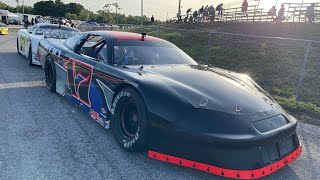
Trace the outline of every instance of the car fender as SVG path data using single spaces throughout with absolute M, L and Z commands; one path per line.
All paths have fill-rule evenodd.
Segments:
M 26 48 L 27 43 L 26 42 L 29 37 L 30 34 L 28 33 L 26 29 L 20 29 L 18 32 L 18 44 L 20 51 L 20 52 L 23 56 L 27 57 L 27 49 L 26 51 L 27 47 Z
M 30 36 L 28 39 L 28 50 L 30 50 L 29 49 L 31 46 L 32 58 L 32 63 L 37 63 L 35 64 L 39 63 L 39 61 L 35 61 L 37 58 L 37 54 L 39 43 L 42 38 L 41 36 L 33 35 L 34 36 Z M 28 51 L 28 56 L 29 54 L 29 52 L 30 51 Z
M 162 107 L 174 107 L 181 110 L 187 107 L 191 107 L 191 105 L 179 95 L 179 94 L 157 77 L 157 75 L 140 75 L 133 70 L 133 72 L 123 72 L 123 74 L 116 75 L 122 79 L 122 83 L 118 85 L 118 88 L 116 89 L 112 99 L 111 112 L 114 107 L 114 99 L 120 90 L 126 87 L 131 87 L 135 89 L 141 96 L 149 113 L 154 114 L 158 116 L 162 116 L 165 119 L 172 119 L 168 117 L 174 117 L 175 111 L 167 111 L 167 109 Z
M 115 79 L 116 83 L 113 83 L 113 86 L 108 86 L 108 88 L 101 88 L 102 90 L 105 89 L 109 91 L 103 92 L 108 105 L 108 109 L 112 112 L 115 107 L 115 98 L 118 92 L 120 92 L 123 88 L 130 87 L 136 90 L 141 96 L 143 100 L 148 111 L 152 113 L 158 114 L 162 114 L 166 116 L 172 116 L 172 112 L 168 112 L 162 113 L 165 109 L 160 107 L 172 105 L 182 107 L 190 106 L 187 102 L 178 95 L 173 89 L 168 86 L 155 75 L 140 75 L 139 72 L 140 70 L 133 68 L 127 69 L 123 69 L 120 67 L 115 67 L 106 65 L 102 63 L 98 63 L 95 67 L 95 73 L 100 72 L 109 72 L 104 75 L 111 76 Z M 99 82 L 100 87 L 103 86 L 107 86 L 109 81 L 100 77 L 100 76 L 95 75 L 95 77 Z

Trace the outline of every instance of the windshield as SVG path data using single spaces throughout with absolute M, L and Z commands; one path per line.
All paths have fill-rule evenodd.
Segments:
M 76 35 L 80 33 L 79 31 L 71 29 L 63 28 L 42 27 L 44 28 L 40 27 L 39 27 L 36 32 L 36 35 L 43 35 L 51 38 L 62 39 L 67 39 Z
M 143 41 L 140 41 L 139 45 L 131 45 L 114 46 L 114 53 L 113 60 L 114 64 L 135 65 L 153 65 L 176 64 L 183 64 L 196 65 L 197 63 L 189 56 L 181 50 L 175 46 L 165 42 L 164 43 L 156 44 L 148 43 L 144 44 Z

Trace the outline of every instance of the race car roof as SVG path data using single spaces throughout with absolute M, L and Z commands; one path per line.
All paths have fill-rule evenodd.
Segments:
M 59 28 L 59 25 L 57 24 L 41 23 L 36 24 L 38 25 L 36 26 L 44 28 L 43 27 L 55 28 Z M 74 31 L 78 31 L 81 32 L 77 29 L 72 27 L 61 25 L 61 28 L 67 30 L 67 29 L 70 30 Z
M 106 39 L 121 39 L 132 40 L 130 39 L 136 40 L 140 40 L 142 38 L 142 34 L 128 32 L 116 31 L 93 31 L 91 32 L 87 32 L 90 34 L 94 34 L 99 35 L 105 38 Z M 146 35 L 148 36 L 144 37 L 144 40 L 163 40 L 158 38 Z

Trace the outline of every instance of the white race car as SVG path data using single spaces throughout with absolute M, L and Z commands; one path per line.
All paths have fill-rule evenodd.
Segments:
M 65 26 L 60 26 L 56 24 L 38 23 L 28 29 L 21 29 L 18 31 L 17 44 L 17 49 L 18 53 L 26 57 L 28 60 L 29 65 L 40 65 L 40 63 L 37 59 L 37 55 L 36 57 L 39 42 L 42 38 L 46 37 L 64 40 L 80 33 L 80 31 L 74 28 L 69 27 Z

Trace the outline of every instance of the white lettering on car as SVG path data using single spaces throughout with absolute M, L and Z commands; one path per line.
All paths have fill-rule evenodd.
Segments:
M 137 88 L 138 88 L 138 84 L 130 81 L 128 80 L 124 80 L 124 82 L 133 86 Z
M 132 147 L 134 143 L 138 140 L 139 136 L 139 126 L 137 130 L 137 131 L 134 137 L 131 141 L 127 142 L 124 143 L 124 147 L 127 148 L 128 148 Z
M 61 50 L 55 48 L 51 46 L 47 43 L 43 43 L 43 48 L 50 53 L 54 54 L 55 56 L 60 57 L 61 55 Z
M 115 109 L 117 104 L 120 99 L 120 98 L 125 97 L 123 96 L 130 97 L 131 96 L 130 92 L 122 92 L 118 94 L 114 100 L 113 105 L 112 103 L 111 113 L 114 114 L 114 109 Z

